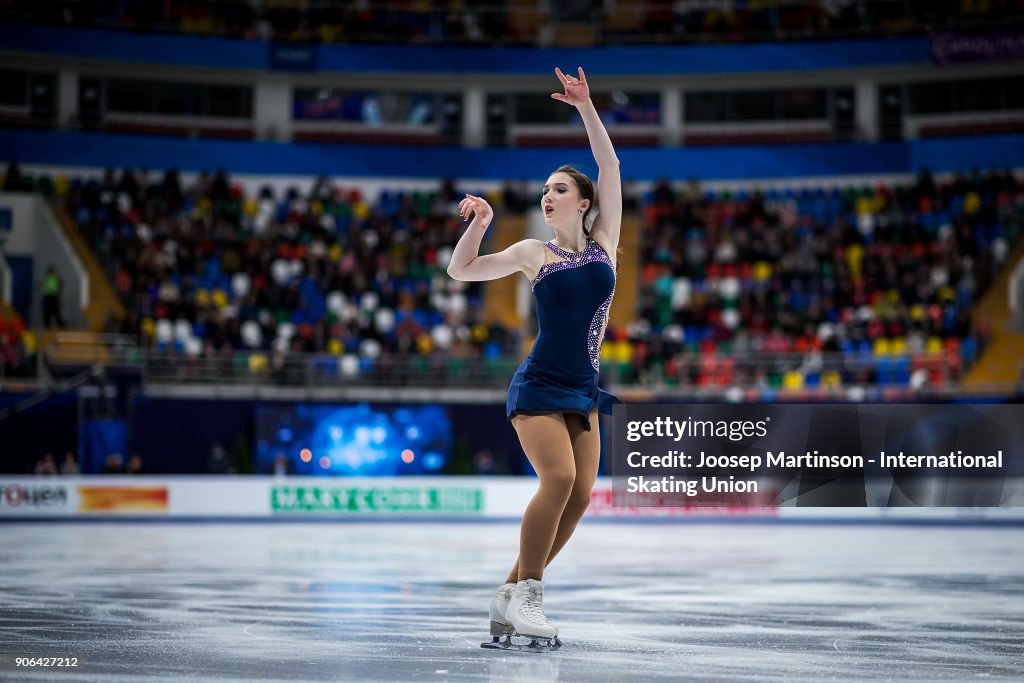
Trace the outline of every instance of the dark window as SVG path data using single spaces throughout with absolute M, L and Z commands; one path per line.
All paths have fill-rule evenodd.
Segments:
M 248 86 L 209 85 L 205 87 L 205 104 L 204 115 L 219 117 L 244 118 L 252 118 L 253 88 Z
M 1002 108 L 1004 81 L 997 79 L 977 79 L 979 80 L 961 81 L 957 82 L 955 88 L 955 98 L 957 110 L 965 112 L 980 111 L 990 111 Z
M 249 86 L 238 86 L 214 84 L 208 85 L 178 82 L 154 82 L 124 79 L 109 79 L 106 83 L 106 110 L 127 113 L 158 114 L 168 116 L 210 116 L 240 118 L 251 118 L 253 107 L 253 89 Z
M 690 92 L 685 95 L 685 121 L 693 123 L 719 123 L 784 120 L 823 119 L 828 116 L 828 91 L 824 89 L 804 88 L 800 89 Z
M 6 70 L 0 70 L 0 104 L 12 106 L 25 106 L 28 104 L 27 83 L 27 73 L 18 71 Z
M 773 120 L 777 118 L 777 93 L 773 91 L 739 91 L 734 94 L 734 121 L 756 121 Z
M 200 111 L 199 103 L 201 92 L 200 88 L 192 84 L 169 82 L 159 82 L 155 84 L 156 113 L 167 115 L 198 115 Z
M 685 94 L 685 121 L 696 123 L 709 123 L 727 121 L 730 113 L 730 93 L 709 91 L 711 92 L 691 92 Z
M 1005 107 L 1008 109 L 1024 109 L 1024 77 L 1013 77 L 1005 80 Z
M 107 99 L 106 109 L 110 111 L 132 113 L 150 113 L 154 111 L 153 102 L 154 87 L 152 83 L 147 82 L 121 79 L 110 79 L 107 83 L 106 93 Z
M 781 91 L 782 107 L 782 118 L 787 120 L 798 119 L 822 119 L 827 117 L 827 106 L 826 91 L 822 89 L 795 89 Z
M 533 94 L 516 94 L 514 98 L 515 123 L 522 124 L 564 124 L 574 121 L 579 122 L 579 117 L 575 108 L 564 103 L 553 99 L 549 95 Z
M 908 87 L 909 105 L 909 114 L 930 114 L 947 113 L 953 111 L 953 95 L 952 82 L 937 82 L 912 84 Z

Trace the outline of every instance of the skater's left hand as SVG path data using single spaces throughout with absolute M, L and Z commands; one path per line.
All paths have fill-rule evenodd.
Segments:
M 464 199 L 459 203 L 459 210 L 460 214 L 464 220 L 469 220 L 470 216 L 474 214 L 480 221 L 483 227 L 487 227 L 493 217 L 493 210 L 487 201 L 481 197 L 466 194 Z
M 556 75 L 562 83 L 565 93 L 551 93 L 552 98 L 572 105 L 578 107 L 588 102 L 590 98 L 589 87 L 582 67 L 578 67 L 578 78 L 566 75 L 556 66 L 555 71 Z

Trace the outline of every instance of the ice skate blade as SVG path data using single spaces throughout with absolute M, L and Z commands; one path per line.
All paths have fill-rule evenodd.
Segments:
M 511 635 L 507 635 L 503 638 L 499 636 L 492 636 L 492 642 L 481 643 L 481 648 L 490 649 L 506 650 L 537 653 L 561 649 L 562 643 L 557 636 L 551 639 L 546 638 L 526 636 L 519 636 L 515 634 L 518 638 L 528 639 L 530 643 L 517 643 L 513 641 Z
M 481 648 L 488 649 L 515 649 L 515 645 L 511 641 L 511 637 L 507 635 L 503 638 L 497 635 L 492 635 L 492 639 L 491 642 L 487 642 L 481 643 Z

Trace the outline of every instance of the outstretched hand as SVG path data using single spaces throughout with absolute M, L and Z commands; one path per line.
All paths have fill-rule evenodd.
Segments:
M 472 195 L 466 194 L 464 199 L 459 204 L 459 210 L 460 214 L 464 220 L 469 220 L 471 214 L 475 214 L 480 220 L 484 228 L 489 224 L 493 216 L 493 209 L 485 199 Z
M 552 93 L 550 97 L 577 107 L 587 102 L 590 97 L 589 87 L 582 67 L 578 67 L 578 78 L 566 75 L 556 66 L 555 73 L 563 85 L 565 93 Z

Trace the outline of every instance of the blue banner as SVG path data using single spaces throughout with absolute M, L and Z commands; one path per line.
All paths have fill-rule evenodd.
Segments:
M 101 472 L 108 457 L 113 456 L 118 456 L 122 466 L 127 460 L 127 421 L 118 419 L 90 419 L 84 421 L 81 426 L 80 463 L 81 471 L 85 474 Z
M 925 36 L 866 40 L 809 41 L 737 45 L 631 46 L 563 48 L 393 45 L 270 45 L 266 42 L 94 29 L 77 29 L 21 24 L 0 24 L 0 43 L 4 50 L 105 60 L 253 70 L 277 69 L 355 73 L 426 73 L 439 75 L 457 73 L 548 75 L 555 65 L 573 71 L 581 64 L 590 74 L 647 75 L 748 73 L 925 64 L 931 62 L 931 41 Z
M 272 43 L 269 46 L 269 65 L 271 69 L 288 71 L 311 72 L 318 70 L 318 47 L 313 45 Z
M 278 176 L 314 176 L 324 174 L 337 177 L 469 178 L 487 180 L 543 178 L 562 163 L 577 165 L 590 174 L 597 171 L 589 149 L 469 149 L 446 147 L 293 144 L 19 130 L 0 130 L 0 147 L 8 159 L 17 159 L 20 163 L 99 168 L 116 167 L 163 169 L 174 166 L 185 172 L 225 168 L 231 172 Z M 704 148 L 625 148 L 617 151 L 624 180 L 650 181 L 663 177 L 674 179 L 737 180 L 914 173 L 925 167 L 937 172 L 978 168 L 1020 168 L 1024 159 L 1024 134 L 1006 134 L 898 142 L 744 146 Z

